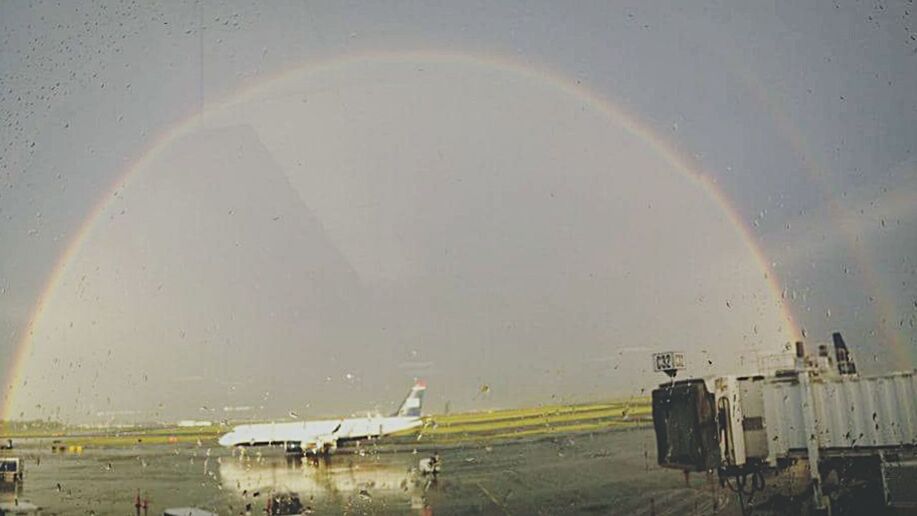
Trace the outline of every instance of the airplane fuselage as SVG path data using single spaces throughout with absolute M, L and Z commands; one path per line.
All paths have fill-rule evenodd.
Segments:
M 255 424 L 238 426 L 220 438 L 218 443 L 224 446 L 247 446 L 293 444 L 299 445 L 304 449 L 316 447 L 328 443 L 371 438 L 417 427 L 423 423 L 418 417 L 380 417 L 334 419 L 311 421 Z

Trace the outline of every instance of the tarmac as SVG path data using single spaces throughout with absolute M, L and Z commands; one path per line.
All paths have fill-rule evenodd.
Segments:
M 625 514 L 629 515 L 738 514 L 732 494 L 697 474 L 687 479 L 679 472 L 657 467 L 654 435 L 651 427 L 555 436 L 513 443 L 449 447 L 438 450 L 368 445 L 318 461 L 284 455 L 280 449 L 251 448 L 244 454 L 228 449 L 185 444 L 83 449 L 81 453 L 54 453 L 44 440 L 19 441 L 18 454 L 26 459 L 25 480 L 20 490 L 0 492 L 0 501 L 27 500 L 42 507 L 44 514 L 145 514 L 161 514 L 166 507 L 196 507 L 220 514 L 263 514 L 269 499 L 275 496 L 296 494 L 305 510 L 317 513 L 434 514 Z M 438 452 L 442 471 L 434 478 L 418 471 L 419 463 Z M 142 503 L 139 512 L 135 505 L 138 495 Z

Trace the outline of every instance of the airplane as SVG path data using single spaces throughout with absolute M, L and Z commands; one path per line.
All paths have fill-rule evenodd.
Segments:
M 239 425 L 219 438 L 219 444 L 226 447 L 248 446 L 284 445 L 287 452 L 320 455 L 328 455 L 337 449 L 338 444 L 377 437 L 417 427 L 422 425 L 421 412 L 426 383 L 418 380 L 412 388 L 397 412 L 390 416 L 372 416 L 361 418 L 346 418 L 312 421 Z

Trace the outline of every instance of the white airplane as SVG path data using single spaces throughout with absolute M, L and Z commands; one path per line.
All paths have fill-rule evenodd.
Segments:
M 219 444 L 226 447 L 243 446 L 284 445 L 287 451 L 317 454 L 326 454 L 334 451 L 339 443 L 367 439 L 417 427 L 422 425 L 421 414 L 422 403 L 427 384 L 419 380 L 413 387 L 397 412 L 390 417 L 374 416 L 359 418 L 347 418 L 298 422 L 254 424 L 237 426 L 218 440 Z

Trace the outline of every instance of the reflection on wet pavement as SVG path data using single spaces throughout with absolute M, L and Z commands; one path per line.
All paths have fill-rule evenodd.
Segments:
M 307 510 L 322 502 L 351 507 L 359 503 L 371 503 L 383 508 L 406 508 L 421 509 L 425 505 L 424 492 L 431 487 L 431 479 L 424 476 L 410 460 L 414 455 L 393 454 L 382 456 L 341 455 L 331 458 L 315 459 L 289 455 L 248 456 L 241 454 L 237 457 L 227 457 L 222 460 L 219 469 L 223 490 L 234 491 L 247 502 L 263 496 L 296 494 Z

